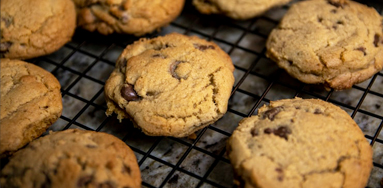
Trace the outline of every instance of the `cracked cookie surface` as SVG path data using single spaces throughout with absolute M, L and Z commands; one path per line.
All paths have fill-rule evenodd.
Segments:
M 297 98 L 276 101 L 272 101 L 269 106 L 264 106 L 259 109 L 258 115 L 243 119 L 228 141 L 227 147 L 230 160 L 238 179 L 237 183 L 245 187 L 347 187 L 365 187 L 372 167 L 372 149 L 358 126 L 344 110 L 330 103 L 316 99 L 304 99 Z
M 74 5 L 71 0 L 1 0 L 1 32 L 0 55 L 2 57 L 16 59 L 27 59 L 49 54 L 57 50 L 67 42 L 70 41 L 76 26 L 76 13 Z
M 303 1 L 292 5 L 277 27 L 270 34 L 266 44 L 267 50 L 267 56 L 276 62 L 280 67 L 284 69 L 292 76 L 303 82 L 311 84 L 323 84 L 328 88 L 333 88 L 337 90 L 346 89 L 357 83 L 364 81 L 383 68 L 383 38 L 382 17 L 377 13 L 375 9 L 355 2 L 346 0 L 342 1 L 328 0 L 312 0 L 308 1 Z
M 73 0 L 75 3 L 77 8 L 78 26 L 90 31 L 97 31 L 100 33 L 105 35 L 113 33 L 121 33 L 132 34 L 138 36 L 153 32 L 153 31 L 162 27 L 168 24 L 178 16 L 182 10 L 184 5 L 184 0 Z
M 42 134 L 52 124 L 60 117 L 62 110 L 62 99 L 60 91 L 60 84 L 56 78 L 49 72 L 33 64 L 18 60 L 2 59 L 0 61 L 1 68 L 0 71 L 1 77 L 0 118 L 0 155 L 2 156 L 10 154 L 14 152 Z
M 145 134 L 156 136 L 169 136 L 182 137 L 187 136 L 204 127 L 214 122 L 226 113 L 228 102 L 234 81 L 233 71 L 234 67 L 229 56 L 215 44 L 194 36 L 191 37 L 174 33 L 152 39 L 142 39 L 127 47 L 122 53 L 117 61 L 115 69 L 105 84 L 105 95 L 108 108 L 106 113 L 110 115 L 114 112 L 118 115 L 118 119 L 130 118 L 136 126 L 140 127 Z
M 86 188 L 116 188 L 124 187 L 137 188 L 141 187 L 141 177 L 136 158 L 132 150 L 121 140 L 109 134 L 98 132 L 73 129 L 51 133 L 30 143 L 27 147 L 15 153 L 8 163 L 1 171 L 0 182 L 2 187 L 50 187 L 67 188 L 71 187 Z
M 223 14 L 234 19 L 241 19 L 239 20 L 254 18 L 252 17 L 258 16 L 264 13 L 268 10 L 274 7 L 284 5 L 292 0 L 193 0 L 193 4 L 197 9 L 199 11 L 204 14 Z

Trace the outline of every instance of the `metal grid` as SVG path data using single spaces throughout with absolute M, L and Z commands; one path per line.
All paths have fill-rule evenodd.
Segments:
M 146 136 L 132 126 L 128 119 L 118 123 L 116 116 L 106 117 L 104 113 L 106 109 L 103 91 L 103 85 L 114 67 L 115 61 L 123 49 L 138 38 L 126 35 L 119 35 L 103 36 L 81 30 L 77 30 L 73 40 L 55 53 L 48 56 L 33 59 L 29 61 L 38 65 L 52 72 L 61 83 L 64 109 L 61 118 L 49 129 L 57 131 L 72 128 L 76 128 L 107 132 L 120 138 L 128 144 L 136 154 L 141 171 L 143 182 L 143 187 L 233 187 L 233 175 L 229 160 L 225 154 L 225 142 L 242 118 L 256 114 L 257 109 L 271 100 L 290 98 L 297 96 L 304 98 L 318 98 L 332 103 L 339 106 L 350 114 L 364 131 L 366 139 L 370 142 L 374 150 L 374 165 L 368 187 L 379 187 L 379 181 L 383 176 L 383 153 L 383 132 L 383 71 L 374 75 L 371 79 L 345 91 L 326 91 L 319 87 L 304 84 L 292 78 L 265 57 L 265 43 L 269 33 L 277 24 L 290 5 L 275 9 L 267 13 L 263 16 L 246 21 L 235 21 L 222 17 L 213 15 L 209 16 L 199 14 L 193 7 L 190 1 L 187 1 L 183 12 L 175 21 L 158 33 L 146 36 L 150 38 L 172 32 L 177 32 L 189 35 L 196 35 L 215 42 L 223 48 L 232 58 L 236 69 L 234 73 L 236 80 L 229 103 L 228 111 L 222 119 L 206 128 L 198 131 L 196 139 L 164 137 L 152 137 Z M 382 15 L 383 9 L 381 1 L 371 1 L 369 5 L 374 6 Z

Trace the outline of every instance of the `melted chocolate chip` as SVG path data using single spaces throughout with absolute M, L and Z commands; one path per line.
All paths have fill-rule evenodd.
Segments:
M 282 126 L 277 129 L 275 130 L 274 131 L 273 133 L 278 136 L 286 139 L 287 141 L 288 137 L 287 139 L 288 134 L 291 134 L 291 129 L 289 129 L 289 128 L 285 126 Z
M 173 75 L 171 76 L 177 79 L 181 79 L 180 78 L 175 72 L 176 68 L 177 68 L 178 64 L 182 63 L 184 61 L 176 61 L 172 63 L 171 64 L 169 70 L 171 75 Z
M 1 53 L 5 53 L 9 51 L 9 49 L 12 45 L 14 43 L 10 42 L 2 42 L 4 43 L 0 43 L 0 51 Z
M 365 56 L 367 55 L 366 50 L 366 48 L 364 47 L 360 47 L 355 49 L 356 50 L 358 50 L 364 53 L 364 57 Z
M 158 57 L 159 58 L 166 59 L 166 56 L 162 54 L 155 54 L 153 55 L 152 56 L 152 57 L 157 58 Z
M 124 164 L 122 169 L 122 173 L 128 173 L 130 176 L 131 172 L 131 168 L 128 166 Z
M 253 130 L 252 128 L 250 132 L 253 137 L 258 136 L 259 133 L 258 132 L 254 127 Z
M 379 38 L 380 38 L 379 34 L 375 34 L 374 37 L 374 42 L 373 42 L 375 47 L 378 47 Z
M 271 120 L 272 121 L 273 121 L 276 115 L 281 111 L 282 107 L 275 107 L 277 108 L 272 108 L 266 111 L 263 115 L 263 119 L 267 118 Z
M 88 176 L 84 176 L 79 178 L 77 182 L 77 187 L 84 187 L 92 182 L 93 178 L 93 176 L 89 175 Z
M 212 45 L 208 45 L 194 44 L 194 47 L 199 50 L 202 51 L 204 51 L 208 49 L 214 49 L 216 48 Z
M 269 134 L 273 133 L 273 130 L 271 128 L 268 128 L 264 129 L 264 131 L 265 134 Z
M 129 84 L 125 84 L 121 89 L 121 96 L 128 101 L 136 101 L 140 99 L 136 92 L 134 90 L 133 86 Z

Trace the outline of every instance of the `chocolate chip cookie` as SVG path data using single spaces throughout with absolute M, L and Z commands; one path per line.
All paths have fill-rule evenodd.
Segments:
M 99 132 L 70 129 L 59 132 L 55 132 L 31 142 L 28 146 L 15 153 L 15 154 L 1 172 L 0 183 L 2 187 L 63 187 L 67 188 L 76 187 L 83 188 L 88 187 L 111 188 L 124 187 L 137 188 L 141 187 L 141 179 L 140 172 L 135 155 L 131 149 L 121 140 L 109 134 Z
M 0 118 L 0 155 L 4 156 L 14 152 L 42 134 L 54 122 L 60 117 L 62 110 L 62 99 L 60 91 L 60 84 L 56 78 L 49 72 L 35 65 L 19 60 L 1 59 L 0 62 L 1 67 L 0 71 L 1 77 Z
M 156 136 L 164 136 L 185 137 L 206 126 L 216 121 L 226 113 L 228 102 L 234 81 L 233 71 L 234 67 L 229 56 L 215 44 L 194 36 L 191 37 L 174 33 L 152 39 L 142 39 L 127 47 L 122 53 L 117 61 L 115 69 L 105 84 L 105 95 L 108 108 L 106 113 L 109 115 L 115 112 L 119 119 L 130 118 L 136 126 L 140 127 L 145 134 Z
M 277 27 L 271 33 L 267 41 L 267 55 L 292 76 L 303 82 L 311 84 L 323 84 L 327 88 L 333 88 L 337 90 L 346 89 L 357 83 L 361 82 L 369 78 L 383 68 L 383 35 L 382 18 L 375 9 L 352 1 L 344 0 L 311 0 L 296 3 L 290 8 Z
M 184 4 L 184 0 L 112 0 L 73 0 L 76 4 L 78 16 L 78 26 L 90 31 L 97 31 L 100 33 L 105 35 L 113 33 L 121 33 L 132 34 L 138 36 L 153 32 L 153 31 L 162 27 L 168 24 L 178 16 L 183 8 Z
M 1 0 L 1 30 L 0 53 L 0 57 L 3 57 L 15 59 L 26 59 L 40 56 L 52 53 L 62 47 L 66 42 L 70 41 L 76 26 L 76 13 L 74 5 L 71 0 Z
M 228 141 L 227 146 L 229 157 L 237 177 L 237 184 L 247 187 L 365 187 L 372 167 L 372 149 L 358 126 L 346 112 L 335 105 L 316 99 L 304 99 L 296 98 L 271 102 L 269 106 L 264 106 L 259 109 L 258 115 L 243 119 Z
M 193 4 L 200 13 L 207 14 L 223 14 L 234 19 L 240 19 L 240 20 L 253 18 L 262 14 L 268 10 L 274 7 L 284 5 L 292 0 L 193 0 Z

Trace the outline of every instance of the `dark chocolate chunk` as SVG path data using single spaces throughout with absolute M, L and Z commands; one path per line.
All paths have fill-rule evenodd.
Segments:
M 89 184 L 93 181 L 93 176 L 89 175 L 88 176 L 84 176 L 79 178 L 77 182 L 77 187 L 84 187 Z
M 364 47 L 360 47 L 355 49 L 356 50 L 358 50 L 363 52 L 365 57 L 367 55 L 366 50 L 366 48 Z
M 276 115 L 281 111 L 282 107 L 275 107 L 277 108 L 272 108 L 266 111 L 263 115 L 263 119 L 267 118 L 266 117 L 272 121 L 273 121 Z
M 8 52 L 10 47 L 12 46 L 12 42 L 2 42 L 4 43 L 0 43 L 0 52 L 3 53 Z
M 276 135 L 280 137 L 285 138 L 287 140 L 288 133 L 289 134 L 291 134 L 291 129 L 285 126 L 282 126 L 277 129 L 273 131 L 274 135 Z
M 212 45 L 208 45 L 194 44 L 194 47 L 199 50 L 202 51 L 204 51 L 208 49 L 214 49 L 216 48 Z
M 167 182 L 170 184 L 174 184 L 172 183 L 176 184 L 178 182 L 179 176 L 180 175 L 176 174 Z
M 378 47 L 379 38 L 380 38 L 379 34 L 375 34 L 374 37 L 374 42 L 373 42 L 376 48 L 377 47 Z
M 250 132 L 253 137 L 258 136 L 259 133 L 258 132 L 255 128 L 252 128 Z
M 122 169 L 122 173 L 128 173 L 130 176 L 131 172 L 131 168 L 128 166 L 124 164 Z
M 265 134 L 269 134 L 273 133 L 273 130 L 271 128 L 268 128 L 264 129 L 264 131 Z
M 136 92 L 134 90 L 133 86 L 129 84 L 125 84 L 121 89 L 121 96 L 128 101 L 136 101 L 140 99 Z
M 170 65 L 170 66 L 169 70 L 172 76 L 173 77 L 177 79 L 181 79 L 180 78 L 175 72 L 176 68 L 177 68 L 178 64 L 182 63 L 184 61 L 176 61 L 174 62 Z

